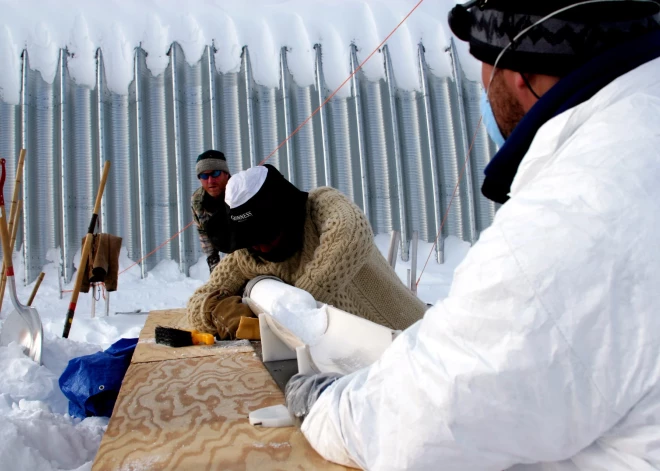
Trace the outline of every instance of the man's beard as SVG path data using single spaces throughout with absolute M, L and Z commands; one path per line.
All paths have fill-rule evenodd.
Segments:
M 522 105 L 518 102 L 506 86 L 501 74 L 496 72 L 488 89 L 488 98 L 491 104 L 495 118 L 502 134 L 505 138 L 509 137 L 515 128 L 525 115 Z

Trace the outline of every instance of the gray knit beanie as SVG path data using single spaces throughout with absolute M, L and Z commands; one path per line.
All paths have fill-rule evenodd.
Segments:
M 564 76 L 600 54 L 618 45 L 656 31 L 660 30 L 660 5 L 657 0 L 647 1 L 619 1 L 581 2 L 573 0 L 473 0 L 452 10 L 449 16 L 449 25 L 455 35 L 461 40 L 469 42 L 471 54 L 481 62 L 494 65 L 501 52 L 506 49 L 499 60 L 498 67 L 519 72 Z M 529 28 L 520 38 L 516 36 Z
M 208 150 L 198 156 L 196 163 L 196 173 L 198 176 L 202 173 L 216 170 L 220 170 L 229 174 L 230 174 L 226 159 L 222 152 L 215 150 Z

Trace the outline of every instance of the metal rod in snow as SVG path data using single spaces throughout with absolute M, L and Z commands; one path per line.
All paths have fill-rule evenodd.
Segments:
M 61 229 L 60 236 L 62 243 L 64 266 L 64 277 L 66 281 L 71 280 L 73 265 L 69 258 L 73 256 L 70 253 L 70 240 L 69 235 L 70 227 L 69 204 L 70 206 L 69 191 L 71 185 L 69 181 L 68 174 L 67 157 L 69 153 L 67 136 L 68 130 L 68 109 L 69 105 L 67 97 L 67 60 L 68 54 L 66 49 L 60 49 L 59 60 L 59 75 L 60 87 L 59 114 L 60 121 L 59 126 L 60 140 L 58 161 L 60 176 L 60 186 L 59 188 L 61 197 L 59 207 L 61 218 Z
M 356 72 L 352 78 L 352 87 L 355 105 L 356 129 L 360 170 L 361 188 L 362 194 L 363 210 L 367 218 L 371 221 L 370 197 L 369 192 L 368 165 L 366 154 L 365 133 L 364 129 L 361 94 L 360 89 L 360 81 L 359 76 Z M 359 62 L 357 58 L 357 46 L 353 43 L 351 46 L 351 70 L 355 71 L 359 66 Z
M 138 209 L 138 226 L 139 230 L 137 232 L 140 250 L 139 256 L 142 261 L 140 264 L 141 277 L 143 280 L 146 276 L 146 266 L 145 257 L 148 252 L 147 247 L 147 230 L 146 213 L 145 209 L 147 200 L 146 193 L 146 177 L 145 173 L 146 161 L 143 147 L 146 145 L 146 140 L 143 118 L 146 120 L 145 113 L 145 100 L 143 96 L 142 73 L 142 54 L 145 52 L 140 48 L 136 48 L 134 56 L 135 100 L 136 132 L 135 130 L 136 147 L 137 175 Z
M 289 90 L 289 71 L 287 61 L 287 48 L 282 46 L 280 53 L 280 74 L 284 120 L 285 135 L 290 136 L 294 128 L 292 123 L 291 110 L 292 105 Z M 288 177 L 289 181 L 295 185 L 299 184 L 295 166 L 293 139 L 288 139 L 285 144 L 285 148 L 287 161 Z
M 407 202 L 404 179 L 404 174 L 400 143 L 399 121 L 396 103 L 396 88 L 392 64 L 387 44 L 382 49 L 384 55 L 386 79 L 389 95 L 389 103 L 391 119 L 394 158 L 396 174 L 398 203 L 398 213 L 400 225 L 401 255 L 403 261 L 407 261 L 409 257 L 408 232 L 408 223 L 406 211 Z
M 423 106 L 427 136 L 428 160 L 430 165 L 431 187 L 433 198 L 433 212 L 435 219 L 436 232 L 439 233 L 439 229 L 443 219 L 443 211 L 441 193 L 442 182 L 436 153 L 435 126 L 431 102 L 431 97 L 429 88 L 428 67 L 425 58 L 425 50 L 421 41 L 418 46 L 419 73 L 423 102 Z M 444 263 L 444 240 L 441 233 L 439 234 L 435 245 L 436 249 L 436 260 L 440 263 Z
M 96 65 L 96 72 L 97 80 L 96 85 L 97 111 L 98 121 L 97 126 L 98 138 L 97 149 L 99 176 L 100 177 L 103 167 L 107 157 L 106 148 L 105 104 L 105 70 L 101 48 L 97 48 Z M 101 210 L 99 217 L 99 233 L 108 232 L 107 220 L 108 216 L 108 205 L 107 198 L 102 201 Z
M 417 271 L 417 260 L 418 238 L 418 232 L 413 230 L 412 241 L 412 247 L 411 262 L 410 275 L 409 286 L 413 293 L 417 294 L 417 285 L 416 281 L 417 277 L 416 275 Z
M 187 196 L 185 192 L 183 184 L 186 173 L 184 168 L 183 147 L 183 136 L 180 128 L 181 114 L 179 95 L 179 72 L 178 61 L 179 57 L 178 52 L 179 45 L 175 43 L 171 47 L 170 52 L 171 74 L 173 125 L 173 140 L 175 167 L 175 183 L 174 188 L 176 195 L 177 207 L 176 214 L 178 229 L 181 230 L 186 224 L 185 220 L 187 207 Z M 179 263 L 179 271 L 185 275 L 188 275 L 188 261 L 186 257 L 186 247 L 187 233 L 182 233 L 177 239 L 177 243 Z
M 110 297 L 110 292 L 106 292 L 105 297 L 105 316 L 108 317 L 109 315 Z
M 91 293 L 92 297 L 91 308 L 91 318 L 95 318 L 96 302 L 96 291 L 97 289 L 96 284 L 91 284 Z
M 248 46 L 244 46 L 242 54 L 243 65 L 246 95 L 246 114 L 247 120 L 249 157 L 251 166 L 257 166 L 259 163 L 256 156 L 256 144 L 254 114 L 253 103 L 254 105 L 254 95 L 252 69 L 248 50 Z
M 325 182 L 325 186 L 333 186 L 332 175 L 332 169 L 330 151 L 330 147 L 328 139 L 328 128 L 327 107 L 324 106 L 319 110 L 322 149 L 324 166 Z M 315 65 L 316 77 L 316 85 L 319 103 L 325 103 L 326 99 L 325 88 L 325 84 L 322 65 L 322 49 L 320 44 L 315 44 L 314 47 L 316 55 Z
M 206 78 L 209 89 L 209 97 L 210 123 L 211 130 L 210 134 L 211 140 L 211 149 L 219 149 L 219 137 L 217 109 L 216 87 L 215 80 L 216 69 L 215 62 L 215 47 L 213 42 L 212 46 L 206 46 L 206 52 L 208 63 L 207 65 L 208 69 L 208 75 Z
M 60 249 L 60 255 L 58 276 L 59 298 L 59 299 L 63 299 L 63 258 L 61 250 L 61 246 Z
M 387 260 L 390 266 L 394 269 L 396 265 L 396 262 L 399 244 L 399 231 L 393 231 L 391 235 L 390 243 L 388 253 L 388 258 Z

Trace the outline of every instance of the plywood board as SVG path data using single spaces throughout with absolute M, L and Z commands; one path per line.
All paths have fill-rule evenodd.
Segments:
M 254 352 L 253 352 L 153 362 L 132 363 L 127 373 L 116 405 L 93 466 L 92 471 L 119 470 L 131 471 L 144 470 L 333 470 L 348 469 L 323 460 L 310 446 L 297 427 L 277 428 L 272 429 L 255 427 L 248 423 L 248 413 L 255 409 L 284 403 L 284 397 Z
M 187 330 L 191 330 L 187 320 L 185 309 L 151 311 L 140 334 L 138 343 L 132 359 L 132 363 L 152 362 L 162 360 L 225 355 L 242 352 L 253 352 L 249 342 L 245 340 L 218 342 L 211 346 L 194 346 L 179 348 L 175 348 L 155 343 L 155 328 L 159 325 Z

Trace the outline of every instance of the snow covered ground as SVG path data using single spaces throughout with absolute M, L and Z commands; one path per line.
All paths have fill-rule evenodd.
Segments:
M 104 317 L 104 300 L 97 301 L 95 318 L 91 318 L 91 294 L 81 294 L 69 339 L 61 337 L 70 294 L 66 292 L 60 300 L 58 277 L 58 260 L 54 259 L 43 269 L 46 275 L 33 304 L 40 313 L 44 327 L 43 366 L 39 366 L 24 355 L 18 345 L 0 348 L 0 469 L 17 471 L 78 470 L 89 470 L 107 425 L 107 418 L 75 419 L 68 415 L 68 402 L 59 390 L 58 379 L 70 359 L 105 349 L 118 339 L 137 337 L 150 310 L 184 307 L 190 294 L 209 277 L 208 268 L 203 258 L 191 270 L 191 277 L 183 277 L 174 261 L 163 261 L 149 273 L 145 279 L 140 279 L 139 270 L 136 266 L 119 276 L 118 291 L 111 294 L 110 316 Z M 446 240 L 446 263 L 440 266 L 432 258 L 421 280 L 418 294 L 424 301 L 432 303 L 447 296 L 454 268 L 461 262 L 470 245 L 455 238 Z M 419 243 L 418 275 L 431 249 L 431 244 Z M 388 235 L 378 235 L 375 240 L 383 255 L 387 254 L 389 239 Z M 18 283 L 19 299 L 25 302 L 31 293 L 33 285 L 25 287 Z M 404 281 L 410 264 L 397 260 L 396 271 Z M 3 320 L 13 308 L 7 295 L 1 312 Z M 120 271 L 132 264 L 123 250 L 120 259 Z M 18 274 L 22 272 L 18 255 L 15 262 Z M 140 309 L 141 314 L 114 314 L 120 312 L 131 312 Z M 71 289 L 71 283 L 63 289 Z

